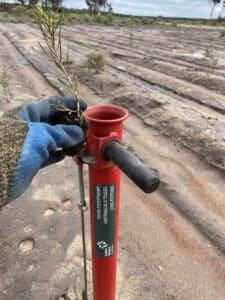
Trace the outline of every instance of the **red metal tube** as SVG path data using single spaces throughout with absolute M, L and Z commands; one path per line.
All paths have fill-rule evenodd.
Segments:
M 85 114 L 89 120 L 89 127 L 87 141 L 87 153 L 97 158 L 97 163 L 89 166 L 89 178 L 90 200 L 92 247 L 93 280 L 94 292 L 93 300 L 114 300 L 116 288 L 116 266 L 117 260 L 118 238 L 119 212 L 120 186 L 120 171 L 114 163 L 103 159 L 101 153 L 103 145 L 110 140 L 115 139 L 122 141 L 122 130 L 123 126 L 122 122 L 128 117 L 128 112 L 124 109 L 120 107 L 111 105 L 100 105 L 91 107 L 86 110 Z

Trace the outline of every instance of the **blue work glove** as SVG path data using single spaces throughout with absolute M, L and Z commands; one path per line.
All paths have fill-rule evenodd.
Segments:
M 18 114 L 19 120 L 28 124 L 28 130 L 13 176 L 12 184 L 12 188 L 9 194 L 9 200 L 12 200 L 20 196 L 28 187 L 37 173 L 39 169 L 64 159 L 63 148 L 74 147 L 83 141 L 84 137 L 84 133 L 80 126 L 72 125 L 68 125 L 60 124 L 60 115 L 63 113 L 58 110 L 59 101 L 67 108 L 71 110 L 76 110 L 74 99 L 67 97 L 61 97 L 59 98 L 53 97 L 46 100 L 30 102 L 24 105 L 19 109 Z M 81 100 L 80 103 L 80 108 L 83 112 L 87 106 L 85 102 Z

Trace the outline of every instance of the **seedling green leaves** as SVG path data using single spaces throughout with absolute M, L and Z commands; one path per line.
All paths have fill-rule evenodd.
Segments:
M 78 119 L 80 118 L 80 106 L 78 96 L 78 82 L 77 77 L 75 73 L 75 68 L 73 63 L 70 57 L 69 48 L 65 51 L 62 42 L 62 22 L 63 12 L 56 12 L 49 9 L 45 10 L 39 6 L 34 10 L 34 18 L 35 22 L 38 26 L 42 34 L 45 43 L 44 47 L 40 42 L 39 44 L 41 48 L 47 57 L 53 62 L 60 72 L 62 76 L 58 80 L 60 83 L 70 88 L 71 89 L 77 105 L 77 111 L 76 111 Z

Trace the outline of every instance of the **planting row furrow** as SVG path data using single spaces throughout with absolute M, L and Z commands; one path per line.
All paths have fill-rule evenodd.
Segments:
M 190 86 L 184 81 L 180 81 L 178 86 L 177 82 L 173 82 L 171 76 L 168 78 L 161 78 L 159 73 L 157 78 L 156 76 L 146 75 L 149 72 L 144 63 L 144 68 L 141 69 L 141 72 L 137 73 L 139 71 L 133 65 L 137 63 L 138 57 L 137 59 L 133 58 L 127 58 L 128 64 L 120 58 L 121 59 L 114 59 L 116 58 L 109 60 L 111 67 L 115 68 L 119 71 L 127 74 L 132 77 L 133 81 L 140 79 L 145 87 L 147 82 L 152 86 L 157 86 L 163 89 L 173 93 L 186 99 L 197 102 L 223 114 L 225 113 L 225 106 L 223 103 L 224 99 L 219 97 L 218 95 L 214 95 L 210 96 L 206 94 L 206 89 L 205 94 L 201 88 L 198 92 L 198 86 Z M 88 53 L 89 46 L 87 42 L 80 41 L 75 41 L 69 37 L 65 37 L 69 40 L 76 46 L 70 45 L 73 50 L 83 54 Z M 176 69 L 173 74 L 176 78 Z M 94 47 L 93 43 L 90 47 Z M 78 49 L 82 46 L 80 50 Z M 162 70 L 159 71 L 162 72 Z
M 206 77 L 209 72 L 213 72 L 213 74 L 220 76 L 225 76 L 224 66 L 219 65 L 218 63 L 212 67 L 212 61 L 208 58 L 204 56 L 204 53 L 200 54 L 200 57 L 196 57 L 195 54 L 186 53 L 184 54 L 179 54 L 179 52 L 174 52 L 168 51 L 168 47 L 164 52 L 155 47 L 151 45 L 147 47 L 142 44 L 134 45 L 136 44 L 130 45 L 128 40 L 127 42 L 121 42 L 121 40 L 116 38 L 117 42 L 115 45 L 114 38 L 99 39 L 93 38 L 93 35 L 84 37 L 80 35 L 79 39 L 77 35 L 73 36 L 66 30 L 65 37 L 69 40 L 78 42 L 91 47 L 99 47 L 100 44 L 102 49 L 106 49 L 110 52 L 112 52 L 112 49 L 116 49 L 119 48 L 128 52 L 127 55 L 132 57 L 132 53 L 154 60 L 161 62 L 167 62 L 171 63 L 175 66 L 187 67 L 189 69 L 193 69 L 201 72 L 201 71 L 206 73 Z M 192 76 L 188 79 L 193 82 Z M 214 86 L 209 84 L 209 87 Z M 204 79 L 202 83 L 204 86 Z M 208 85 L 208 79 L 207 82 Z
M 112 36 L 114 43 L 119 40 L 123 41 L 125 45 L 129 47 L 130 39 L 132 38 L 134 45 L 135 43 L 139 46 L 141 41 L 141 45 L 146 45 L 146 47 L 150 48 L 160 49 L 167 52 L 172 53 L 170 52 L 176 49 L 180 49 L 182 44 L 182 49 L 190 53 L 193 51 L 193 46 L 199 50 L 204 52 L 209 46 L 213 46 L 216 49 L 222 51 L 224 50 L 224 44 L 222 40 L 221 44 L 221 48 L 217 48 L 218 43 L 217 41 L 213 42 L 206 37 L 203 44 L 198 44 L 200 43 L 196 42 L 192 45 L 193 39 L 191 34 L 189 39 L 188 36 L 184 34 L 184 35 L 180 37 L 176 35 L 174 38 L 176 40 L 171 42 L 168 38 L 167 32 L 165 32 L 159 27 L 156 29 L 152 29 L 150 28 L 142 30 L 140 35 L 138 29 L 132 29 L 132 35 L 131 30 L 126 28 L 120 33 L 113 34 L 101 33 L 100 37 L 99 32 L 100 28 L 92 29 L 89 33 L 89 28 L 85 30 L 85 35 L 91 38 L 94 35 L 99 38 L 102 36 L 103 39 L 112 41 Z M 172 31 L 172 32 L 174 36 L 174 31 Z
M 172 82 L 171 76 L 169 81 L 161 78 L 154 78 L 144 75 L 148 70 L 141 68 L 146 72 L 142 72 L 142 76 L 136 76 L 134 69 L 132 70 L 126 69 L 125 65 L 125 72 L 129 75 L 133 76 L 133 80 L 139 78 L 142 82 L 145 87 L 147 82 L 152 86 L 157 86 L 174 94 L 196 102 L 205 105 L 210 108 L 216 111 L 220 112 L 224 114 L 224 106 L 221 101 L 217 100 L 218 96 L 211 96 L 204 94 L 201 89 L 196 91 L 197 86 L 192 87 L 188 86 L 186 88 L 182 85 L 186 85 L 186 83 L 182 81 L 180 82 L 180 86 L 177 86 L 177 82 Z M 83 41 L 79 36 L 69 36 L 66 32 L 65 36 L 66 40 L 70 41 L 72 44 L 70 45 L 73 51 L 78 53 L 83 56 L 89 52 L 90 47 L 95 48 L 97 44 L 92 44 L 87 41 Z M 123 63 L 121 59 L 117 60 L 113 59 L 110 63 L 112 67 L 116 67 L 119 71 L 124 72 L 124 68 L 117 67 Z M 137 64 L 137 60 L 142 61 L 138 59 L 132 59 L 130 60 Z M 172 65 L 170 70 L 170 68 L 167 69 L 170 71 L 169 76 L 171 74 Z M 82 46 L 79 52 L 78 45 Z M 176 76 L 176 68 L 174 71 L 174 76 Z M 108 45 L 106 49 L 108 51 Z M 129 53 L 132 55 L 132 52 Z M 133 62 L 130 65 L 132 66 Z M 162 72 L 162 70 L 159 71 Z
M 146 58 L 141 59 L 137 58 L 131 59 L 124 56 L 120 59 L 146 68 L 147 69 L 155 70 L 156 71 L 185 81 L 196 84 L 223 94 L 225 93 L 225 88 L 224 90 L 225 82 L 225 78 L 213 70 L 209 69 L 190 68 L 180 67 L 171 63 L 160 62 L 159 60 L 155 60 Z
M 134 64 L 128 63 L 123 62 L 119 61 L 116 66 L 114 61 L 113 66 L 120 71 L 127 73 L 145 82 L 158 86 L 167 91 L 173 92 L 175 94 L 183 97 L 184 100 L 187 99 L 197 102 L 210 108 L 223 114 L 225 114 L 225 104 L 221 101 L 217 100 L 217 97 L 207 95 L 203 90 L 198 88 L 198 86 L 190 85 L 182 80 L 174 80 L 169 76 L 164 75 L 163 78 L 160 73 L 154 72 L 142 67 L 137 68 Z

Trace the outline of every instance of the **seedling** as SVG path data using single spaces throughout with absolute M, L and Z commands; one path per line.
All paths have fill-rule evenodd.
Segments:
M 38 6 L 34 12 L 34 19 L 41 32 L 46 45 L 44 47 L 40 42 L 39 45 L 45 54 L 55 65 L 60 72 L 61 76 L 58 80 L 60 83 L 71 89 L 74 98 L 76 103 L 76 110 L 71 110 L 66 107 L 59 101 L 56 109 L 61 112 L 59 122 L 66 124 L 75 124 L 81 126 L 86 136 L 88 126 L 88 122 L 80 109 L 80 104 L 78 96 L 78 80 L 75 71 L 75 66 L 70 56 L 69 47 L 64 53 L 62 41 L 62 25 L 61 27 L 63 13 L 54 12 L 49 9 L 44 10 L 44 9 Z M 84 195 L 83 172 L 82 164 L 79 164 L 79 168 L 80 193 L 81 199 L 78 206 L 79 206 L 81 214 L 81 220 L 82 236 L 83 248 L 84 270 L 85 289 L 83 295 L 83 299 L 87 299 L 87 283 L 86 260 L 85 230 L 84 213 L 86 206 Z M 81 160 L 84 155 L 85 142 L 83 142 L 77 146 L 68 149 L 64 149 L 64 153 L 73 156 L 76 154 Z
M 87 121 L 80 110 L 80 105 L 78 97 L 78 80 L 75 71 L 75 65 L 72 60 L 70 56 L 69 47 L 65 51 L 62 42 L 62 24 L 63 12 L 56 12 L 49 9 L 45 10 L 39 6 L 34 10 L 34 18 L 35 22 L 38 26 L 42 34 L 45 43 L 44 47 L 40 42 L 39 44 L 41 48 L 45 54 L 55 65 L 60 72 L 61 77 L 57 79 L 59 82 L 70 89 L 75 100 L 77 109 L 74 111 L 70 110 L 59 103 L 58 110 L 65 112 L 65 123 L 78 124 L 84 128 Z
M 82 64 L 82 66 L 90 70 L 94 70 L 97 74 L 101 73 L 104 69 L 106 62 L 104 55 L 99 51 L 95 50 L 86 55 L 86 58 Z
M 8 103 L 9 103 L 12 97 L 12 94 L 10 86 L 11 77 L 9 73 L 9 68 L 7 66 L 3 66 L 0 70 L 0 88 L 2 91 Z
M 205 57 L 209 59 L 209 66 L 207 72 L 207 86 L 209 86 L 209 78 L 211 74 L 213 74 L 214 71 L 218 63 L 218 55 L 215 49 L 212 45 L 209 45 L 205 50 Z
M 129 45 L 131 49 L 133 46 L 133 28 L 130 28 L 129 39 Z

